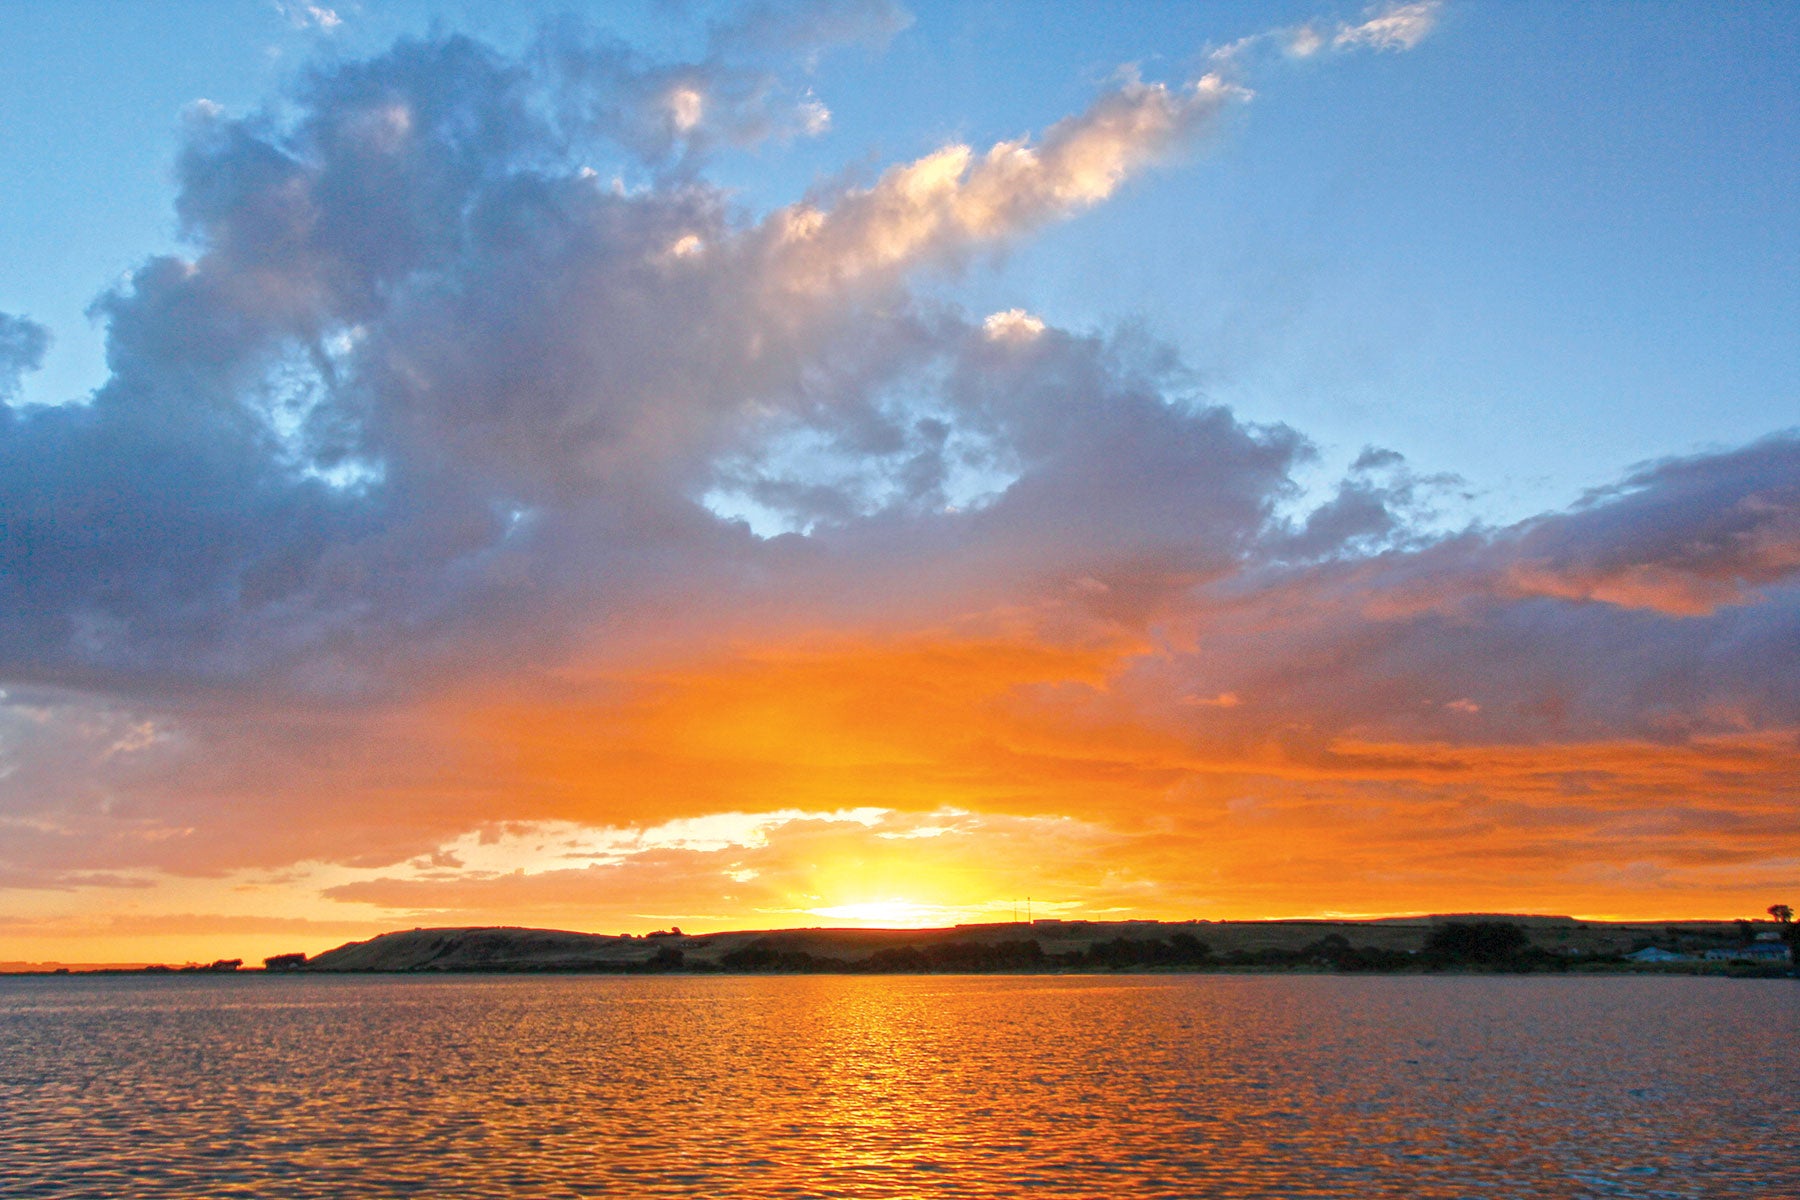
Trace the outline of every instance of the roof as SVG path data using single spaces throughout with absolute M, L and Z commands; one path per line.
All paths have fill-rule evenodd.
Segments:
M 1747 960 L 1792 961 L 1792 951 L 1785 945 L 1766 943 L 1707 950 L 1705 956 L 1708 961 L 1743 961 Z

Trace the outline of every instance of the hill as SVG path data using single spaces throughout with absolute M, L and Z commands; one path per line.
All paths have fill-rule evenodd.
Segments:
M 1744 930 L 1733 922 L 1581 922 L 1568 917 L 1506 914 L 1459 914 L 1367 920 L 1124 922 L 1044 920 L 919 930 L 814 928 L 682 935 L 678 930 L 642 935 L 611 935 L 515 927 L 425 928 L 390 933 L 322 953 L 299 968 L 311 972 L 601 972 L 747 970 L 810 971 L 1050 970 L 1140 966 L 1280 968 L 1401 969 L 1431 959 L 1447 925 L 1505 924 L 1519 929 L 1515 959 L 1546 966 L 1607 960 L 1653 943 L 1690 954 L 1739 942 Z

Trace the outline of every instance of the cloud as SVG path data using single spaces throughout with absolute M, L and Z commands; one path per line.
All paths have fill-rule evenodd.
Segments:
M 118 914 L 89 918 L 48 917 L 26 918 L 0 916 L 0 937 L 64 940 L 94 938 L 136 939 L 196 935 L 207 937 L 251 933 L 285 936 L 308 935 L 340 938 L 370 935 L 370 925 L 364 921 L 322 921 L 273 915 L 215 914 Z
M 328 6 L 291 0 L 276 0 L 274 7 L 278 12 L 295 30 L 317 30 L 324 33 L 334 32 L 342 26 L 343 19 L 339 12 Z
M 1245 94 L 1211 73 L 1180 87 L 1131 79 L 1099 98 L 1087 111 L 1054 124 L 1035 147 L 1026 140 L 1000 142 L 979 154 L 966 145 L 952 145 L 886 172 L 871 188 L 844 193 L 828 208 L 806 202 L 776 213 L 769 225 L 775 235 L 770 253 L 778 280 L 804 290 L 834 289 L 868 277 L 883 278 L 923 261 L 952 259 L 972 248 L 1016 235 L 1105 200 L 1132 174 L 1191 145 L 1225 105 Z
M 623 40 L 603 34 L 573 16 L 549 23 L 527 59 L 556 115 L 559 132 L 572 144 L 603 150 L 606 142 L 627 152 L 636 165 L 692 177 L 716 148 L 816 136 L 830 127 L 830 110 L 805 86 L 791 81 L 783 69 L 798 60 L 808 72 L 828 53 L 850 45 L 878 49 L 911 22 L 908 13 L 885 0 L 814 0 L 788 5 L 753 4 L 710 27 L 705 51 L 695 59 L 678 62 L 654 61 Z
M 1322 757 L 1334 739 L 1537 745 L 1627 738 L 1662 744 L 1800 728 L 1800 690 L 1792 683 L 1800 621 L 1800 566 L 1790 548 L 1800 439 L 1778 434 L 1738 450 L 1672 460 L 1641 469 L 1574 509 L 1498 530 L 1470 530 L 1410 546 L 1246 573 L 1203 597 L 1190 614 L 1193 651 L 1140 661 L 1144 704 L 1163 694 L 1237 694 L 1244 703 L 1229 713 L 1186 718 L 1199 736 L 1241 746 L 1249 739 L 1283 741 L 1302 757 Z
M 1370 8 L 1361 23 L 1341 25 L 1331 39 L 1336 48 L 1368 48 L 1380 51 L 1404 51 L 1414 49 L 1435 27 L 1441 5 L 1437 0 L 1394 4 Z
M 1448 474 L 1418 475 L 1398 452 L 1366 446 L 1329 499 L 1308 513 L 1286 537 L 1277 536 L 1271 548 L 1277 556 L 1294 561 L 1333 556 L 1366 556 L 1378 550 L 1423 546 L 1432 538 L 1422 531 L 1432 528 L 1438 515 L 1435 503 L 1440 496 L 1463 483 L 1460 478 Z
M 1011 340 L 1030 341 L 1043 332 L 1046 327 L 1043 321 L 1022 309 L 1016 308 L 991 314 L 982 321 L 983 331 L 990 340 Z
M 720 916 L 689 923 L 690 931 L 730 925 L 732 911 L 754 910 L 776 920 L 813 923 L 811 907 L 876 902 L 924 886 L 950 910 L 966 909 L 972 919 L 991 919 L 994 850 L 1012 840 L 1029 838 L 1042 852 L 1030 870 L 1041 884 L 1057 874 L 1103 876 L 1093 857 L 1122 840 L 1102 829 L 1061 818 L 982 816 L 949 809 L 925 816 L 868 809 L 854 814 L 769 813 L 754 821 L 755 835 L 739 841 L 679 844 L 654 839 L 600 862 L 537 858 L 538 869 L 386 872 L 333 887 L 327 894 L 340 903 L 378 906 L 427 919 L 447 912 L 531 913 L 549 921 L 579 913 L 615 928 L 672 913 L 717 912 Z M 932 840 L 934 861 L 930 879 L 920 877 L 905 841 Z M 542 832 L 522 827 L 512 836 L 541 837 Z M 1004 894 L 1030 886 L 1022 874 Z
M 1617 486 L 1592 494 L 1577 513 L 1529 524 L 1512 538 L 1513 561 L 1507 566 L 1507 582 L 1521 594 L 1588 600 L 1680 616 L 1705 616 L 1724 606 L 1757 602 L 1764 588 L 1800 573 L 1800 438 L 1778 434 L 1736 451 L 1670 460 L 1640 468 Z
M 991 351 L 962 314 L 875 297 L 912 269 L 966 253 L 1102 199 L 1129 173 L 1183 145 L 1229 94 L 1213 81 L 1176 89 L 1130 81 L 1048 132 L 1041 147 L 1005 142 L 977 161 L 956 147 L 892 171 L 872 189 L 747 220 L 696 179 L 625 190 L 576 165 L 579 137 L 606 136 L 640 154 L 633 132 L 599 117 L 593 98 L 673 79 L 561 25 L 518 61 L 457 35 L 399 42 L 380 57 L 316 68 L 302 79 L 291 118 L 195 110 L 178 169 L 177 211 L 194 253 L 151 259 L 101 302 L 113 374 L 89 404 L 7 414 L 0 435 L 6 510 L 3 671 L 11 678 L 93 686 L 289 688 L 322 696 L 380 692 L 415 672 L 541 652 L 611 612 L 698 588 L 727 593 L 787 557 L 701 504 L 711 488 L 741 486 L 771 502 L 803 501 L 825 518 L 944 515 L 955 476 L 1034 472 L 962 533 L 940 521 L 846 534 L 844 554 L 881 553 L 873 541 L 1020 543 L 1013 557 L 1043 552 L 1054 532 L 1024 497 L 1071 512 L 1102 488 L 1131 505 L 1112 468 L 1076 463 L 1065 430 L 1082 422 L 1174 483 L 1183 457 L 1243 454 L 1259 488 L 1275 486 L 1296 439 L 1242 431 L 1225 413 L 1167 403 L 1157 371 L 1096 340 L 1059 339 L 989 380 L 976 375 Z M 789 486 L 771 469 L 787 438 L 810 436 L 847 462 L 850 479 Z M 951 392 L 926 404 L 894 398 L 904 379 L 938 371 Z M 1260 521 L 1263 498 L 1231 498 L 1228 522 Z M 1185 485 L 1204 513 L 1214 482 Z
M 51 340 L 49 332 L 46 328 L 24 317 L 0 313 L 0 404 L 10 400 L 17 392 L 21 377 L 26 373 L 40 369 Z
M 1309 59 L 1322 54 L 1367 50 L 1404 52 L 1414 49 L 1435 29 L 1442 7 L 1440 0 L 1417 0 L 1370 6 L 1358 22 L 1316 20 L 1250 35 L 1213 51 L 1210 59 L 1222 69 L 1245 64 L 1274 50 L 1291 59 Z

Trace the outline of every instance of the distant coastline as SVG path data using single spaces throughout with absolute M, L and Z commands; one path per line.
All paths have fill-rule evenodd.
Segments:
M 250 971 L 274 974 L 569 973 L 618 974 L 868 974 L 1180 972 L 1711 974 L 1756 977 L 1792 977 L 1800 926 L 1772 921 L 1596 922 L 1565 917 L 1509 914 L 1448 914 L 1439 916 L 1362 920 L 1192 921 L 1187 922 L 1044 920 L 925 929 L 818 928 L 685 934 L 677 928 L 641 935 L 612 935 L 516 927 L 421 928 L 388 933 L 309 957 L 296 953 L 272 956 L 258 969 L 235 958 L 173 966 L 62 966 L 7 974 L 218 975 Z

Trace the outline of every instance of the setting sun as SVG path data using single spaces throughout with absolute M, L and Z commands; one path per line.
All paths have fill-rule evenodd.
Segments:
M 842 922 L 887 928 L 937 928 L 975 920 L 995 920 L 992 911 L 982 908 L 952 908 L 921 904 L 901 898 L 848 904 L 805 910 L 811 915 Z

